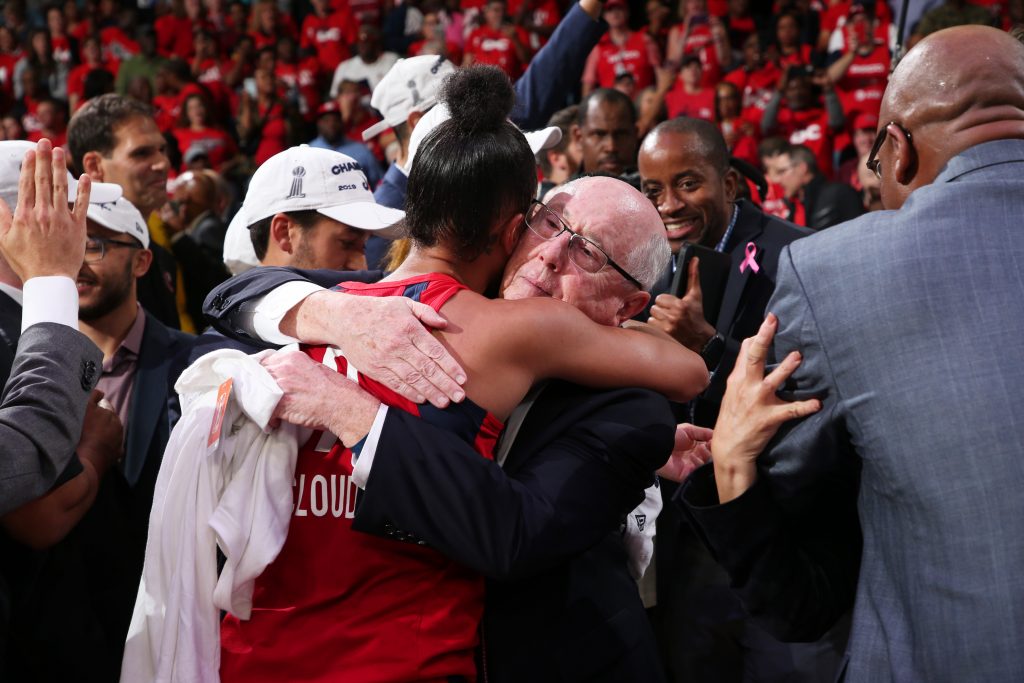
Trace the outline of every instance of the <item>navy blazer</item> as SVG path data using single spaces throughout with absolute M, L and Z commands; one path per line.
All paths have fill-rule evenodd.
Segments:
M 625 515 L 643 500 L 645 488 L 653 483 L 653 471 L 667 460 L 674 436 L 674 419 L 664 397 L 641 389 L 595 391 L 564 382 L 549 382 L 525 418 L 502 469 L 455 436 L 396 409 L 389 409 L 366 489 L 359 498 L 353 529 L 427 544 L 488 577 L 482 653 L 490 681 L 660 681 L 663 677 L 652 635 L 621 540 L 620 526 Z

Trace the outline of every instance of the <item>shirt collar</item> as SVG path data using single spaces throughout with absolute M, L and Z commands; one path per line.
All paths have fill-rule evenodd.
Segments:
M 728 243 L 734 231 L 734 229 L 738 219 L 739 207 L 734 204 L 732 215 L 728 227 L 720 242 L 715 246 L 715 251 L 720 252 L 725 252 Z
M 146 320 L 146 316 L 140 305 L 138 309 L 136 318 L 124 339 L 119 346 L 119 351 L 123 349 L 137 356 L 140 352 L 142 339 L 144 332 Z

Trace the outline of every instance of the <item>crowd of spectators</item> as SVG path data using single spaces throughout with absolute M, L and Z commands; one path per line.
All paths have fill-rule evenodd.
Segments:
M 368 103 L 373 89 L 400 56 L 442 54 L 457 65 L 496 64 L 516 80 L 568 10 L 565 0 L 417 0 L 396 4 L 389 0 L 312 0 L 305 2 L 194 0 L 130 4 L 105 0 L 45 5 L 16 0 L 5 3 L 0 34 L 0 135 L 5 139 L 50 140 L 64 145 L 68 120 L 89 99 L 115 90 L 151 105 L 168 144 L 170 179 L 187 170 L 212 169 L 227 177 L 239 197 L 253 169 L 288 146 L 314 141 L 346 150 L 367 166 L 367 177 L 376 182 L 399 151 L 391 131 L 364 142 L 361 133 L 381 119 Z M 896 12 L 883 0 L 778 0 L 754 4 L 748 0 L 649 0 L 645 3 L 607 0 L 602 12 L 609 29 L 588 57 L 578 90 L 563 93 L 567 107 L 597 88 L 616 88 L 635 102 L 641 136 L 666 117 L 689 116 L 717 122 L 736 157 L 769 174 L 763 200 L 770 213 L 817 229 L 802 191 L 811 176 L 842 183 L 859 194 L 859 203 L 846 203 L 866 210 L 877 206 L 877 183 L 862 170 L 896 44 Z M 958 23 L 988 23 L 1007 29 L 1024 16 L 1020 0 L 925 2 L 926 11 L 908 25 L 909 45 L 940 28 Z M 814 153 L 801 183 L 793 165 L 778 163 L 787 145 L 802 145 Z M 851 217 L 848 211 L 836 211 L 830 221 Z

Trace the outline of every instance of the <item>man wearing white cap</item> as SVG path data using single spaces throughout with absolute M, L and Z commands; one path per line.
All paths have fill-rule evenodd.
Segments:
M 137 300 L 137 279 L 152 265 L 148 228 L 140 212 L 125 198 L 88 205 L 85 253 L 76 279 L 80 329 L 102 351 L 102 363 L 97 363 L 98 386 L 123 424 L 123 458 L 103 474 L 94 501 L 80 521 L 54 549 L 38 588 L 20 597 L 24 609 L 11 629 L 31 634 L 18 642 L 17 652 L 9 652 L 10 659 L 32 667 L 42 680 L 78 680 L 84 670 L 92 679 L 116 681 L 142 567 L 152 496 L 162 454 L 178 411 L 173 387 L 174 357 L 187 351 L 193 337 L 169 328 L 142 309 Z M 60 604 L 61 620 L 52 619 L 54 606 Z M 67 638 L 68 624 L 75 625 L 76 638 Z M 116 454 L 121 454 L 120 431 Z

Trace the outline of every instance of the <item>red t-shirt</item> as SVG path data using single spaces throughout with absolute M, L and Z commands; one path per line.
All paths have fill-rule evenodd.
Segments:
M 720 60 L 714 45 L 709 25 L 705 22 L 691 25 L 690 33 L 683 47 L 683 55 L 695 55 L 700 58 L 702 69 L 702 87 L 713 89 L 721 79 L 721 71 Z M 679 32 L 683 31 L 683 25 L 679 24 L 675 29 Z
M 791 66 L 805 66 L 811 64 L 811 47 L 805 44 L 801 44 L 797 52 L 787 55 L 779 54 L 778 61 L 778 65 L 781 69 L 785 69 Z
M 100 34 L 102 46 L 102 59 L 106 62 L 120 62 L 140 53 L 141 47 L 136 41 L 132 39 L 117 26 L 111 26 L 101 29 Z
M 218 129 L 206 128 L 199 131 L 194 131 L 189 128 L 176 128 L 172 131 L 178 143 L 179 150 L 182 156 L 193 146 L 200 147 L 206 151 L 212 167 L 217 170 L 227 161 L 233 158 L 239 152 L 236 143 L 226 131 Z M 184 160 L 181 169 L 185 170 Z
M 381 0 L 334 0 L 332 3 L 332 8 L 338 11 L 347 10 L 354 19 L 357 25 L 364 23 L 370 23 L 379 24 L 381 17 Z
M 350 57 L 349 45 L 356 44 L 358 25 L 347 12 L 335 12 L 322 19 L 314 14 L 307 15 L 302 24 L 300 48 L 314 50 L 321 70 L 326 73 L 333 73 L 340 62 Z
M 484 26 L 472 31 L 466 43 L 465 53 L 473 55 L 476 63 L 494 65 L 499 67 L 513 80 L 517 79 L 525 70 L 526 64 L 520 61 L 512 40 L 501 30 L 497 30 Z M 529 45 L 529 36 L 520 27 L 514 27 L 520 42 L 524 45 Z
M 561 13 L 556 0 L 510 0 L 507 5 L 507 12 L 509 16 L 516 17 L 525 1 L 528 5 L 527 15 L 532 25 L 552 29 L 557 26 L 561 18 Z M 538 50 L 546 43 L 548 38 L 532 31 L 529 35 L 530 40 L 529 47 L 534 51 Z
M 654 66 L 650 59 L 652 39 L 646 32 L 637 31 L 631 33 L 623 45 L 616 45 L 608 34 L 603 35 L 588 58 L 584 81 L 593 83 L 602 88 L 610 88 L 614 86 L 616 78 L 625 73 L 631 74 L 638 90 L 654 84 Z
M 857 55 L 844 75 L 834 86 L 847 118 L 852 121 L 858 113 L 878 114 L 882 96 L 887 85 L 890 66 L 889 50 L 884 46 L 879 45 L 867 56 Z
M 0 53 L 0 89 L 9 96 L 13 94 L 13 76 L 15 67 L 21 56 L 14 54 Z
M 254 161 L 258 167 L 271 157 L 287 149 L 288 145 L 288 129 L 285 117 L 285 110 L 283 104 L 276 102 L 268 108 L 262 108 L 258 109 L 258 115 L 264 122 L 261 131 L 261 136 L 256 150 L 254 154 Z
M 161 17 L 154 22 L 154 27 L 157 39 L 157 50 L 160 55 L 167 58 L 176 57 L 187 60 L 193 53 L 193 21 L 187 17 L 178 18 L 172 14 L 168 14 Z
M 116 63 L 108 63 L 98 66 L 82 64 L 72 69 L 69 73 L 67 81 L 67 91 L 69 96 L 74 94 L 81 98 L 84 94 L 84 82 L 90 71 L 97 69 L 104 69 L 116 77 L 120 65 Z
M 669 118 L 683 116 L 711 121 L 715 120 L 715 91 L 710 89 L 702 89 L 699 93 L 689 94 L 685 92 L 681 83 L 677 80 L 673 88 L 665 95 L 665 104 Z
M 774 183 L 768 182 L 768 192 L 761 205 L 764 212 L 784 220 L 788 220 L 791 210 L 784 197 L 785 193 L 782 186 Z
M 449 677 L 475 680 L 474 650 L 483 609 L 484 585 L 482 577 L 426 546 L 355 532 L 352 527 L 358 490 L 352 480 L 352 452 L 331 436 L 317 431 L 299 451 L 295 470 L 293 515 L 282 551 L 255 582 L 251 619 L 243 622 L 229 615 L 222 621 L 220 678 L 224 682 L 371 683 L 401 681 L 446 681 Z M 456 433 L 487 459 L 493 459 L 493 448 L 503 425 L 492 415 L 468 400 L 443 410 L 412 404 L 378 383 L 359 374 L 359 385 L 388 405 Z M 340 290 L 367 296 L 408 296 L 437 309 L 465 287 L 446 275 L 430 274 L 394 282 L 341 284 Z M 312 358 L 346 374 L 349 369 L 345 357 L 330 358 L 325 347 L 302 347 Z
M 60 36 L 56 37 L 51 37 L 51 49 L 54 60 L 58 63 L 68 65 L 76 61 L 76 56 L 72 54 L 72 50 L 70 41 L 67 36 Z
M 776 130 L 777 134 L 787 138 L 790 143 L 804 145 L 814 152 L 819 169 L 826 178 L 831 178 L 832 172 L 833 133 L 829 127 L 827 113 L 823 108 L 815 107 L 799 111 L 794 111 L 783 104 L 779 109 Z
M 302 115 L 311 120 L 315 119 L 317 110 L 320 104 L 320 97 L 318 85 L 319 62 L 314 58 L 307 58 L 296 64 L 290 64 L 278 61 L 275 69 L 275 73 L 280 82 L 285 84 L 289 89 L 295 89 L 299 96 L 299 108 Z
M 759 69 L 749 72 L 741 68 L 734 70 L 725 76 L 724 80 L 733 84 L 740 90 L 742 97 L 742 105 L 745 109 L 753 107 L 763 112 L 776 90 L 781 73 L 780 69 L 774 64 L 769 62 Z

